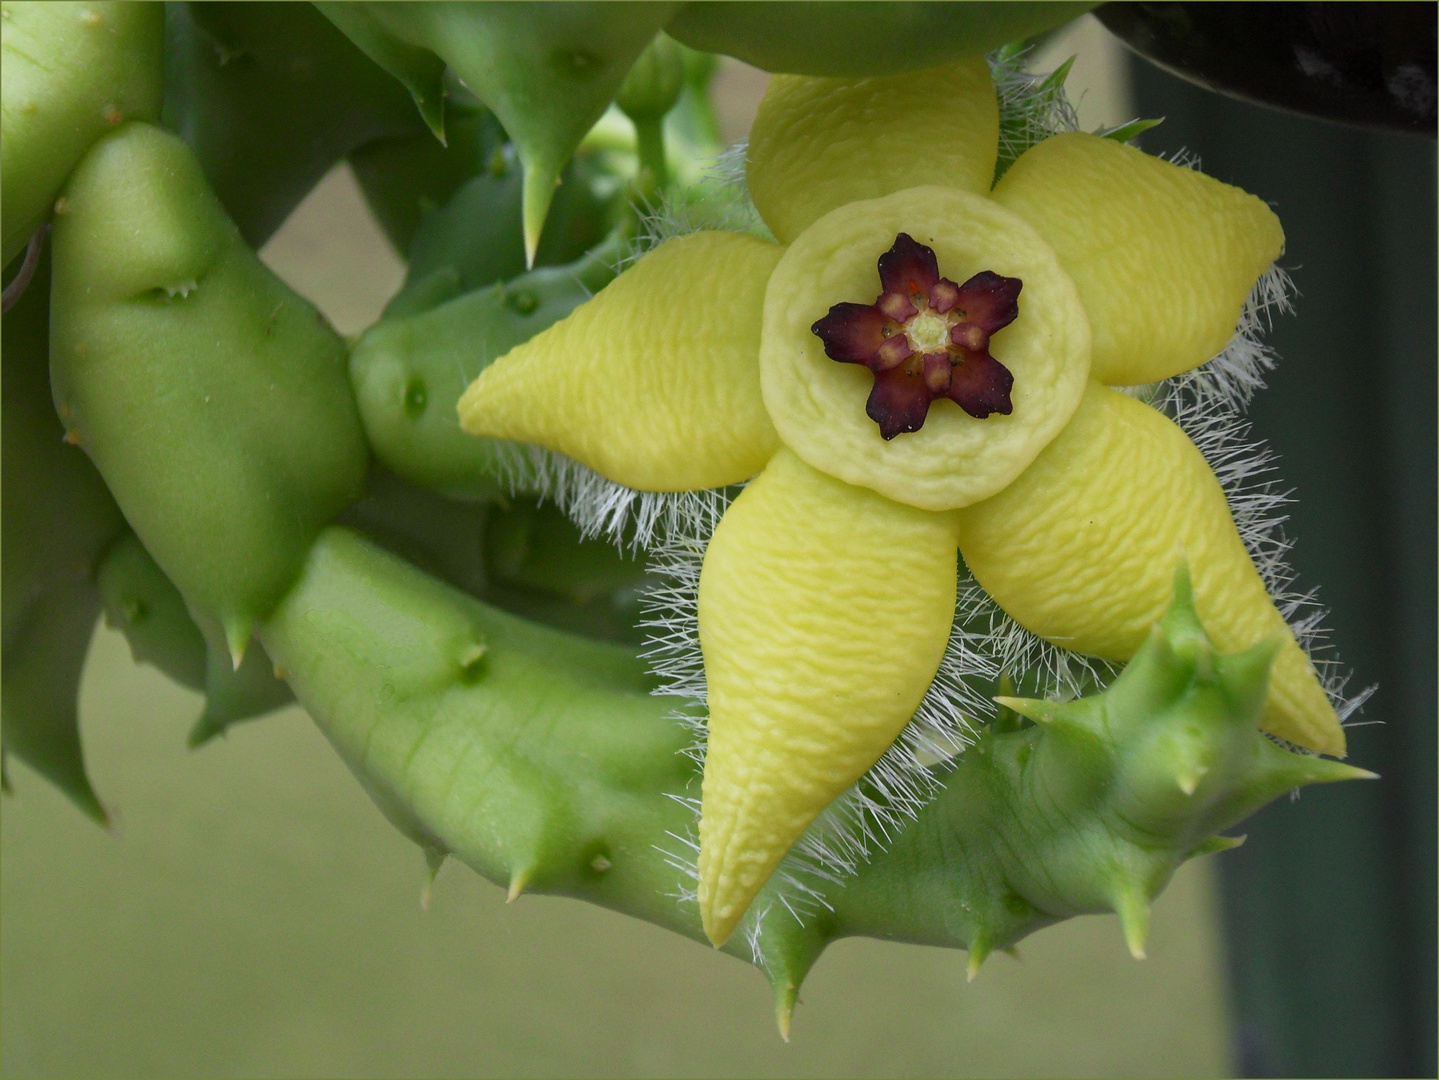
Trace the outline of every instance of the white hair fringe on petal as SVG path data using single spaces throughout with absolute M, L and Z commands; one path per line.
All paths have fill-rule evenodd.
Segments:
M 851 874 L 919 814 L 942 784 L 944 774 L 997 711 L 991 696 L 1002 676 L 1023 677 L 1025 693 L 1061 700 L 1102 689 L 1120 667 L 1052 645 L 1015 623 L 960 566 L 954 625 L 938 671 L 911 723 L 869 772 L 821 814 L 791 850 L 742 926 L 757 964 L 763 964 L 759 938 L 764 917 L 778 904 L 801 922 L 826 906 L 825 891 Z M 1243 541 L 1280 609 L 1313 660 L 1342 721 L 1347 721 L 1374 689 L 1347 698 L 1344 671 L 1324 642 L 1323 617 L 1313 593 L 1298 592 L 1285 558 L 1290 545 L 1283 532 L 1288 493 L 1279 488 L 1270 451 L 1252 436 L 1242 415 L 1276 359 L 1261 337 L 1276 313 L 1289 312 L 1294 289 L 1277 265 L 1262 276 L 1245 304 L 1235 335 L 1223 352 L 1193 371 L 1128 392 L 1170 416 L 1201 450 L 1222 484 Z M 513 487 L 554 500 L 587 537 L 602 537 L 628 549 L 646 551 L 651 582 L 642 599 L 643 656 L 662 685 L 654 692 L 682 700 L 673 717 L 694 732 L 688 753 L 702 765 L 706 738 L 706 685 L 696 617 L 699 575 L 708 541 L 737 489 L 654 494 L 626 488 L 555 452 L 514 444 L 504 455 L 505 475 Z M 1063 73 L 1033 74 L 1024 69 L 1025 53 L 1004 50 L 989 57 L 1001 107 L 999 174 L 1026 149 L 1052 134 L 1078 129 L 1076 115 L 1064 92 Z M 744 187 L 742 143 L 715 161 L 702 196 L 671 199 L 645 211 L 634 258 L 669 238 L 708 228 L 766 234 Z M 689 884 L 675 897 L 693 903 L 698 843 L 691 829 L 663 853 Z M 672 794 L 699 818 L 700 803 L 692 793 Z M 1186 167 L 1198 167 L 1198 157 L 1182 151 L 1171 159 Z
M 1285 535 L 1286 506 L 1293 501 L 1289 490 L 1280 486 L 1273 453 L 1262 440 L 1256 439 L 1244 414 L 1255 393 L 1265 386 L 1265 374 L 1275 366 L 1277 355 L 1260 338 L 1277 314 L 1290 314 L 1295 289 L 1287 274 L 1275 264 L 1261 277 L 1245 303 L 1234 337 L 1224 351 L 1201 367 L 1149 387 L 1131 388 L 1135 394 L 1174 420 L 1199 448 L 1222 484 L 1238 531 L 1272 598 L 1314 666 L 1342 724 L 1346 724 L 1377 689 L 1372 685 L 1352 695 L 1347 692 L 1349 674 L 1333 651 L 1324 622 L 1329 612 L 1318 602 L 1316 591 L 1296 589 L 1297 576 L 1286 560 L 1292 541 Z M 1283 742 L 1286 748 L 1305 754 L 1305 749 Z

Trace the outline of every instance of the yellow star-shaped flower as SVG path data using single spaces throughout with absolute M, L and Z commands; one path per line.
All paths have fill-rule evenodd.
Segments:
M 500 359 L 471 385 L 458 406 L 465 431 L 548 446 L 631 488 L 669 493 L 750 482 L 725 513 L 705 553 L 697 606 L 710 713 L 700 826 L 699 899 L 707 935 L 722 944 L 791 845 L 828 803 L 862 776 L 909 722 L 939 667 L 954 616 L 957 552 L 996 602 L 1026 629 L 1074 651 L 1120 662 L 1132 657 L 1166 607 L 1177 561 L 1188 559 L 1199 615 L 1223 653 L 1283 636 L 1262 724 L 1274 735 L 1324 753 L 1343 754 L 1343 731 L 1313 667 L 1275 607 L 1238 534 L 1220 484 L 1196 446 L 1161 412 L 1110 387 L 1155 382 L 1205 363 L 1229 343 L 1249 291 L 1283 249 L 1281 225 L 1261 200 L 1210 178 L 1092 134 L 1058 134 L 1031 148 L 993 185 L 998 129 L 996 94 L 985 63 L 977 59 L 922 73 L 860 80 L 774 77 L 754 125 L 747 164 L 750 194 L 779 244 L 736 233 L 701 232 L 664 242 L 565 320 Z M 883 284 L 876 315 L 854 315 Z M 976 315 L 985 288 L 996 307 Z

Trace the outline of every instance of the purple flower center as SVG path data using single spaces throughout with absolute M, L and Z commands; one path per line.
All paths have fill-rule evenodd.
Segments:
M 903 232 L 877 262 L 883 292 L 873 304 L 838 303 L 811 328 L 822 339 L 827 357 L 840 362 L 862 364 L 875 374 L 865 413 L 878 424 L 884 440 L 922 428 L 931 402 L 945 396 L 979 420 L 994 413 L 1011 414 L 1013 375 L 989 353 L 990 336 L 1016 319 L 1022 281 L 983 270 L 960 285 L 940 276 L 934 251 Z

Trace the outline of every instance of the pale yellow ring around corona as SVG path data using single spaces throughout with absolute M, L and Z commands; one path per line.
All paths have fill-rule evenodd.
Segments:
M 767 286 L 760 356 L 764 403 L 783 442 L 815 469 L 917 508 L 939 511 L 965 507 L 997 493 L 1013 481 L 1068 422 L 1082 398 L 1090 367 L 1090 327 L 1076 290 L 1051 249 L 1029 225 L 988 198 L 949 187 L 922 186 L 835 208 L 804 231 L 782 256 Z M 838 302 L 872 303 L 880 291 L 876 261 L 902 231 L 936 251 L 941 275 L 960 283 L 983 269 L 1023 280 L 1018 320 L 992 337 L 991 353 L 1014 374 L 1013 413 L 975 420 L 946 398 L 933 403 L 923 429 L 885 442 L 864 407 L 874 379 L 864 366 L 831 361 L 810 326 Z

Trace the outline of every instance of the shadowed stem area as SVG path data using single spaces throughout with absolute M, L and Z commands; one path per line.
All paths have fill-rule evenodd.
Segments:
M 450 852 L 516 897 L 529 890 L 583 898 L 703 941 L 690 875 L 674 856 L 693 829 L 692 809 L 676 798 L 698 792 L 698 770 L 682 752 L 688 738 L 629 651 L 526 622 L 451 589 L 344 529 L 330 528 L 315 543 L 300 580 L 259 634 L 297 695 L 388 819 L 425 849 L 433 869 Z M 1138 656 L 1106 693 L 1064 704 L 1006 699 L 1009 710 L 949 774 L 939 797 L 855 878 L 828 890 L 825 912 L 800 922 L 779 899 L 777 880 L 768 884 L 725 950 L 757 963 L 775 987 L 777 1022 L 785 1038 L 800 983 L 829 941 L 854 934 L 969 949 L 971 975 L 988 954 L 1054 922 L 1085 912 L 1119 911 L 1131 952 L 1142 957 L 1150 903 L 1184 860 L 1234 843 L 1216 835 L 1283 791 L 1305 784 L 1372 775 L 1344 764 L 1282 751 L 1257 731 L 1273 650 L 1266 644 L 1234 657 L 1216 657 L 1191 608 L 1186 572 L 1180 571 L 1174 607 Z

